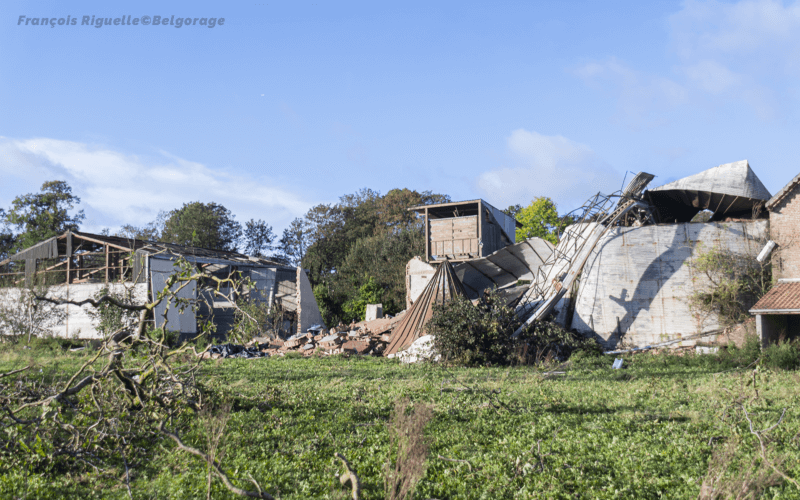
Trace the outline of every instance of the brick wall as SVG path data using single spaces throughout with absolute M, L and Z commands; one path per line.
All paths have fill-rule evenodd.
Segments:
M 773 273 L 773 279 L 790 278 L 800 278 L 800 185 L 796 185 L 788 195 L 770 211 L 770 227 L 771 239 L 779 245 L 772 255 Z

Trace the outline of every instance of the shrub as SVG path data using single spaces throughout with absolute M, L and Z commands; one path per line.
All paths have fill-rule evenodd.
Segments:
M 716 314 L 722 327 L 730 327 L 739 323 L 750 317 L 748 309 L 769 290 L 771 283 L 771 267 L 766 263 L 758 263 L 754 255 L 739 254 L 719 247 L 715 247 L 706 251 L 700 251 L 690 265 L 698 275 L 704 275 L 712 285 L 707 289 L 693 293 L 689 298 L 690 306 L 701 315 Z
M 750 334 L 745 337 L 745 340 L 741 348 L 733 344 L 728 345 L 726 349 L 719 350 L 719 356 L 722 361 L 737 366 L 746 366 L 755 362 L 761 354 L 761 346 L 759 337 L 754 334 Z
M 770 345 L 762 351 L 763 365 L 772 368 L 778 368 L 786 370 L 792 370 L 800 367 L 800 341 L 785 341 L 781 340 L 779 343 Z
M 443 305 L 435 306 L 433 316 L 426 326 L 427 330 L 434 338 L 434 347 L 445 360 L 459 364 L 472 365 L 539 362 L 549 358 L 564 360 L 577 350 L 586 350 L 589 356 L 602 352 L 597 342 L 566 330 L 556 324 L 544 321 L 535 322 L 525 329 L 516 339 L 512 335 L 521 323 L 513 309 L 505 305 L 505 300 L 494 292 L 484 293 L 475 306 L 465 298 L 457 298 Z
M 434 338 L 434 348 L 446 360 L 461 364 L 469 365 L 494 364 L 507 362 L 512 351 L 511 336 L 519 323 L 512 309 L 505 306 L 503 299 L 492 293 L 485 293 L 475 306 L 466 298 L 459 297 L 444 304 L 435 306 L 432 317 L 426 326 L 427 330 Z

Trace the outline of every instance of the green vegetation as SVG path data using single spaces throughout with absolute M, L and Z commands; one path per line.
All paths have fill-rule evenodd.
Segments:
M 0 231 L 0 261 L 6 256 L 29 247 L 43 240 L 70 230 L 77 231 L 79 225 L 85 217 L 82 210 L 72 215 L 68 214 L 80 202 L 80 198 L 73 195 L 71 187 L 65 181 L 49 181 L 42 184 L 40 193 L 27 194 L 16 197 L 13 201 L 11 207 L 7 212 L 0 209 L 0 222 L 5 228 Z M 11 231 L 12 226 L 16 231 Z
M 624 355 L 625 369 L 611 370 L 612 357 L 585 357 L 548 369 L 566 373 L 549 375 L 539 366 L 456 368 L 434 365 L 405 366 L 383 358 L 278 358 L 205 362 L 196 376 L 206 405 L 200 412 L 185 411 L 174 420 L 185 444 L 215 455 L 235 486 L 252 489 L 250 475 L 271 494 L 283 499 L 350 498 L 350 485 L 342 486 L 337 476 L 346 472 L 334 453 L 344 455 L 361 481 L 363 499 L 388 499 L 387 489 L 413 485 L 413 474 L 422 472 L 414 498 L 466 499 L 559 498 L 725 498 L 731 490 L 741 498 L 800 498 L 800 490 L 791 481 L 800 479 L 798 372 L 742 365 L 747 356 L 683 355 Z M 81 461 L 64 458 L 53 463 L 46 459 L 48 443 L 35 441 L 12 457 L 0 451 L 0 498 L 129 498 L 123 461 L 98 471 Z M 154 434 L 129 456 L 131 498 L 207 498 L 208 463 L 178 450 L 172 440 Z M 92 351 L 69 352 L 67 342 L 34 340 L 32 349 L 21 350 L 19 344 L 0 344 L 0 374 L 32 364 L 30 371 L 0 379 L 3 394 L 25 377 L 48 385 L 64 380 L 93 355 Z M 237 498 L 216 479 L 211 482 L 212 499 Z M 756 432 L 777 424 L 786 407 L 781 424 L 756 436 L 750 432 L 749 417 Z M 79 414 L 61 410 L 64 422 L 82 418 Z M 783 478 L 766 463 L 764 456 L 790 479 Z M 409 470 L 408 482 L 395 472 Z M 419 455 L 427 449 L 427 460 L 420 464 Z M 15 439 L 5 432 L 0 443 Z M 398 401 L 407 407 L 398 417 Z M 408 457 L 400 468 L 398 458 Z
M 425 246 L 421 219 L 407 209 L 413 206 L 450 201 L 448 196 L 425 191 L 421 193 L 407 189 L 394 189 L 383 195 L 367 188 L 353 194 L 340 197 L 339 204 L 313 206 L 304 217 L 296 219 L 284 233 L 278 248 L 289 262 L 300 263 L 307 270 L 326 324 L 333 325 L 338 323 L 363 320 L 363 311 L 356 305 L 363 299 L 362 287 L 376 285 L 382 290 L 381 297 L 385 313 L 393 314 L 405 308 L 405 267 L 411 258 L 424 253 Z
M 750 317 L 748 309 L 771 288 L 771 268 L 768 262 L 760 263 L 756 260 L 755 255 L 739 254 L 716 246 L 708 249 L 701 248 L 697 256 L 690 264 L 698 277 L 703 275 L 710 283 L 708 289 L 695 292 L 689 297 L 690 305 L 701 317 L 714 313 L 723 327 L 731 327 L 740 323 Z
M 559 216 L 555 202 L 550 197 L 537 197 L 528 206 L 514 205 L 503 211 L 514 217 L 523 226 L 516 229 L 516 242 L 523 241 L 529 238 L 538 237 L 557 245 L 560 233 L 567 226 L 575 222 L 570 216 Z
M 564 360 L 575 350 L 586 351 L 584 355 L 597 355 L 601 353 L 600 346 L 593 340 L 568 331 L 552 322 L 535 322 L 524 329 L 516 339 L 513 334 L 521 324 L 512 307 L 505 306 L 506 300 L 492 291 L 486 291 L 475 305 L 468 299 L 459 297 L 444 304 L 434 306 L 434 313 L 427 325 L 427 331 L 434 336 L 434 346 L 446 362 L 468 366 L 538 363 L 549 359 Z

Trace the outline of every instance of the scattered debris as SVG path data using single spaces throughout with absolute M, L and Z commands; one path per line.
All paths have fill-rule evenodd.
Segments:
M 612 365 L 612 369 L 621 369 L 623 366 L 623 359 L 621 358 L 616 358 Z
M 212 345 L 202 356 L 213 359 L 224 358 L 247 358 L 268 357 L 267 353 L 260 350 L 257 345 L 252 347 L 248 347 L 240 345 L 233 344 L 227 343 L 229 344 Z
M 424 335 L 412 343 L 407 349 L 387 356 L 391 358 L 395 357 L 404 363 L 415 363 L 421 361 L 439 361 L 441 356 L 435 353 L 433 346 L 433 336 L 429 335 Z

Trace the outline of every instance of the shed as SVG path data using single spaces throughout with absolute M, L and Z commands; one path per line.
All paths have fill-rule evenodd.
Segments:
M 418 206 L 409 209 L 424 216 L 426 249 L 425 258 L 426 262 L 440 262 L 446 260 L 452 262 L 483 258 L 506 246 L 514 244 L 516 227 L 523 227 L 518 221 L 481 199 L 466 201 Z
M 800 336 L 800 279 L 782 279 L 750 309 L 750 313 L 756 315 L 756 325 L 758 334 L 764 347 L 781 339 L 789 340 Z

